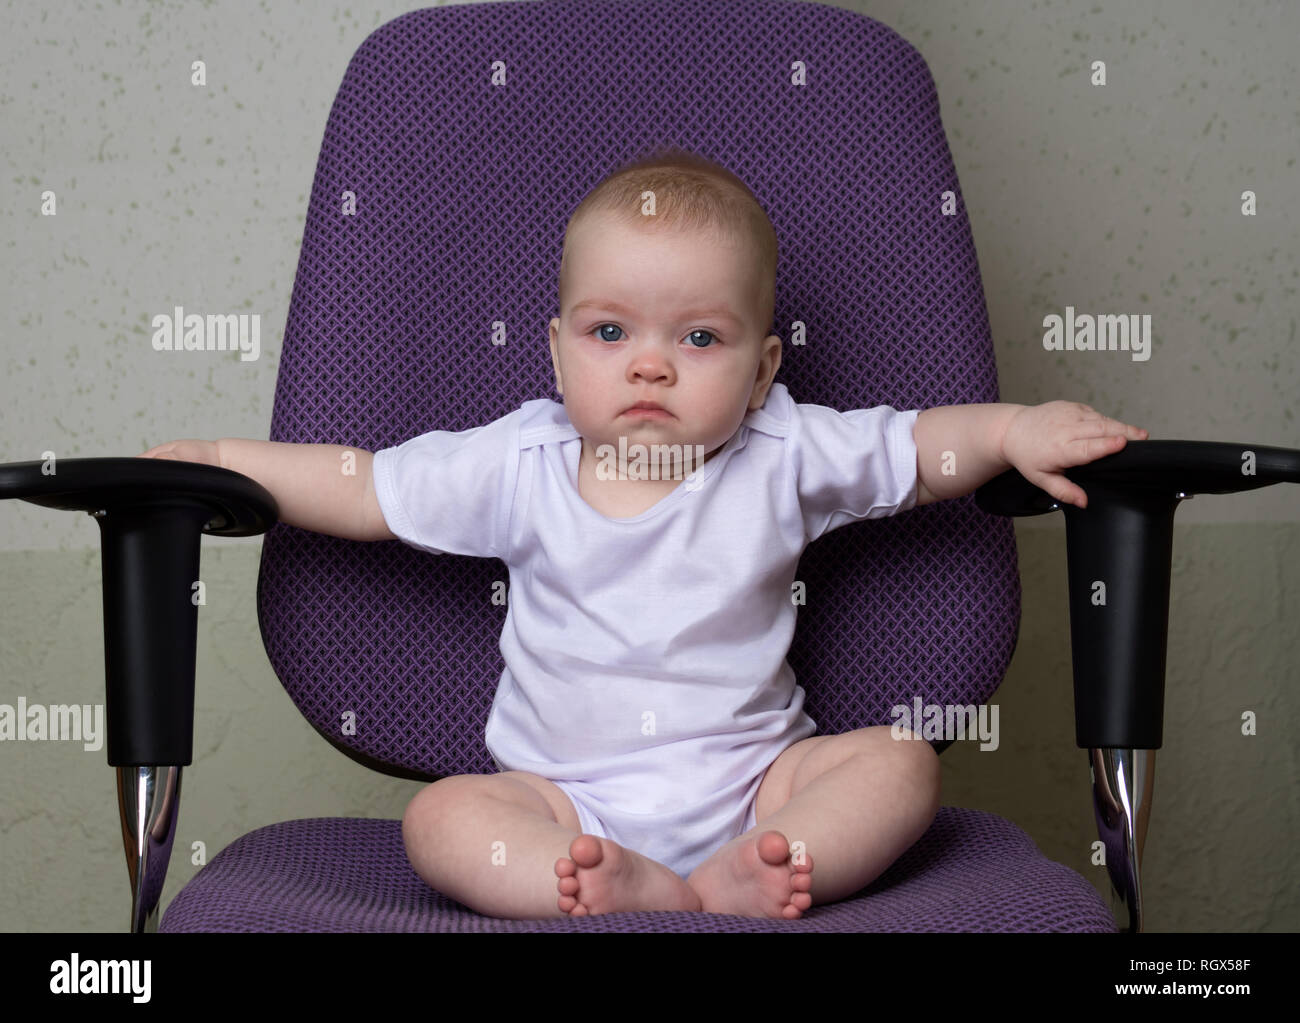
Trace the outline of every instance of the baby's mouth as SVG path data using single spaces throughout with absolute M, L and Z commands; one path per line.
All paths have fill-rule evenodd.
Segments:
M 672 414 L 656 403 L 646 401 L 642 401 L 625 410 L 621 415 L 633 418 L 658 419 L 666 419 L 673 418 Z

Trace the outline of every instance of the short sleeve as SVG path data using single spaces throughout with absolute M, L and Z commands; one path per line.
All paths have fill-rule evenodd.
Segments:
M 861 519 L 885 517 L 914 507 L 918 494 L 917 451 L 912 429 L 921 410 L 898 411 L 888 406 L 842 412 L 816 404 L 794 404 L 788 440 L 802 518 L 809 542 L 836 528 Z
M 378 503 L 390 530 L 401 541 L 427 552 L 507 558 L 508 531 L 520 456 L 519 423 L 521 413 L 517 410 L 487 425 L 457 432 L 435 430 L 375 453 L 372 470 Z

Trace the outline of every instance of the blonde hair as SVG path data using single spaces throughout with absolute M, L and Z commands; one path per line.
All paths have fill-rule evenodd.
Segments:
M 571 263 L 569 239 L 576 225 L 597 214 L 609 215 L 620 222 L 649 230 L 705 230 L 746 245 L 753 252 L 760 286 L 760 325 L 766 332 L 773 319 L 778 248 L 777 235 L 765 211 L 742 180 L 721 165 L 677 146 L 660 148 L 613 170 L 586 195 L 569 219 L 565 234 L 559 278 L 559 297 L 563 307 L 567 273 Z M 644 192 L 654 193 L 655 216 L 643 215 Z

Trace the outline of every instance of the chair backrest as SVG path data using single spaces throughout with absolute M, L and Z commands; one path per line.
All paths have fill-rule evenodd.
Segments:
M 845 410 L 888 404 L 900 409 L 998 401 L 997 380 L 979 269 L 931 74 L 916 49 L 879 22 L 840 8 L 783 0 L 546 0 L 429 8 L 403 15 L 373 31 L 353 56 L 329 114 L 317 167 L 283 344 L 269 439 L 381 449 L 436 428 L 457 431 L 485 424 L 536 398 L 555 395 L 546 324 L 558 311 L 556 281 L 565 222 L 582 197 L 612 167 L 661 144 L 678 144 L 717 161 L 745 180 L 769 214 L 780 242 L 775 321 L 785 343 L 779 376 L 796 400 Z M 397 776 L 425 779 L 494 770 L 483 729 L 503 664 L 498 643 L 507 608 L 492 601 L 493 583 L 509 579 L 500 560 L 424 554 L 399 542 L 353 543 L 277 524 L 265 537 L 257 606 L 270 661 L 292 699 L 323 736 L 359 762 Z M 798 573 L 809 595 L 789 658 L 822 735 L 888 722 L 895 704 L 979 704 L 998 688 L 1015 646 L 1021 605 L 1012 520 L 985 515 L 970 496 L 836 529 L 806 550 Z M 491 343 L 496 323 L 506 325 L 506 344 Z

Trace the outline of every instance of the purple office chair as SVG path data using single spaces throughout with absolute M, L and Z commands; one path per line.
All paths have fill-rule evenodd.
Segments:
M 779 376 L 797 400 L 845 410 L 887 404 L 903 409 L 999 400 L 981 279 L 929 69 L 914 48 L 884 25 L 847 10 L 788 0 L 547 0 L 433 8 L 402 15 L 369 35 L 351 61 L 326 124 L 285 335 L 269 439 L 381 449 L 433 429 L 458 431 L 484 424 L 555 390 L 544 326 L 557 309 L 556 278 L 565 221 L 581 198 L 613 165 L 671 142 L 713 158 L 742 176 L 766 208 L 781 240 L 775 320 L 788 340 Z M 132 929 L 174 931 L 1116 931 L 1113 915 L 1089 881 L 1045 856 L 1017 826 L 993 814 L 942 806 L 930 830 L 864 891 L 790 921 L 665 911 L 517 922 L 478 915 L 428 887 L 407 862 L 398 819 L 300 819 L 258 829 L 226 847 L 156 916 L 179 808 L 181 766 L 191 762 L 199 534 L 265 536 L 257 595 L 262 635 L 280 681 L 320 735 L 356 762 L 416 781 L 495 770 L 482 736 L 502 664 L 498 644 L 506 609 L 491 602 L 493 584 L 508 577 L 501 561 L 422 553 L 399 542 L 350 542 L 277 524 L 271 495 L 243 475 L 204 466 L 130 458 L 62 460 L 56 479 L 32 462 L 0 465 L 0 495 L 95 514 L 103 541 L 108 761 L 116 769 L 132 895 Z M 789 658 L 822 735 L 891 722 L 896 704 L 981 705 L 997 690 L 1017 642 L 1020 590 L 1011 516 L 1058 507 L 1011 471 L 969 496 L 839 528 L 807 549 L 798 572 L 810 592 Z M 1114 626 L 1072 599 L 1077 745 L 1090 751 L 1095 805 L 1113 880 L 1140 930 L 1137 860 L 1161 722 L 1173 507 L 1184 496 L 1300 480 L 1300 452 L 1259 447 L 1259 478 L 1242 482 L 1228 445 L 1147 441 L 1069 474 L 1089 492 L 1089 510 L 1066 507 L 1072 585 L 1110 557 L 1114 572 L 1137 573 Z M 957 197 L 954 214 L 941 214 L 945 192 Z
M 679 0 L 635 3 L 557 0 L 416 10 L 375 30 L 348 66 L 324 133 L 284 342 L 269 439 L 384 448 L 435 428 L 457 431 L 484 424 L 555 390 L 544 325 L 557 310 L 556 277 L 565 222 L 582 196 L 617 163 L 661 142 L 676 142 L 720 161 L 746 180 L 769 212 L 781 242 L 776 324 L 806 323 L 807 345 L 786 347 L 780 376 L 798 400 L 848 409 L 890 404 L 900 409 L 999 400 L 981 281 L 966 215 L 940 216 L 943 192 L 960 194 L 927 65 L 909 44 L 876 21 L 836 8 L 796 2 Z M 480 916 L 427 887 L 406 860 L 399 820 L 311 819 L 261 828 L 221 851 L 167 907 L 161 930 L 730 930 L 1115 930 L 1113 916 L 1090 882 L 1044 856 L 1021 830 L 995 815 L 944 806 L 928 833 L 868 890 L 789 922 L 692 913 L 623 913 L 569 921 L 508 921 Z M 265 537 L 258 595 L 261 630 L 275 671 L 298 707 L 328 741 L 360 763 L 408 779 L 495 771 L 482 735 L 503 662 L 497 647 L 506 611 L 490 601 L 493 583 L 508 576 L 499 560 L 425 554 L 398 542 L 357 544 L 277 524 Z M 1020 596 L 1012 520 L 985 515 L 970 497 L 835 531 L 806 552 L 799 576 L 818 597 L 801 610 L 791 662 L 822 735 L 888 722 L 896 703 L 982 704 L 999 686 L 1016 643 Z M 356 712 L 356 735 L 339 734 L 343 713 Z M 507 343 L 491 344 L 494 321 L 506 324 Z M 347 192 L 356 195 L 356 215 L 340 214 Z

